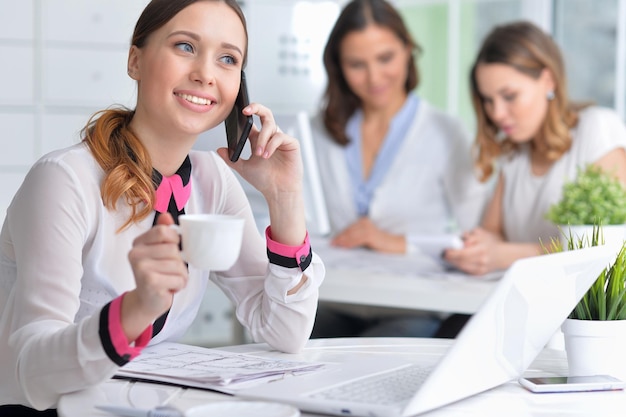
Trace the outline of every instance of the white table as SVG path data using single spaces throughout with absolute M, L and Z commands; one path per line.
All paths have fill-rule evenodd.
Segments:
M 422 415 L 428 417 L 510 417 L 587 416 L 622 417 L 626 409 L 626 392 L 567 393 L 555 394 L 533 394 L 527 391 L 516 382 L 509 382 L 491 390 Z M 94 404 L 112 404 L 148 408 L 167 403 L 186 410 L 192 407 L 214 401 L 233 400 L 233 397 L 209 391 L 186 389 L 162 385 L 112 380 L 92 388 L 64 396 L 59 403 L 58 410 L 60 417 L 111 417 L 111 415 L 94 409 Z M 309 341 L 304 351 L 294 356 L 273 351 L 263 344 L 251 344 L 224 348 L 234 352 L 310 361 L 339 361 L 343 358 L 367 357 L 372 355 L 389 354 L 411 361 L 417 361 L 425 355 L 442 355 L 453 341 L 446 339 L 400 338 L 349 338 L 345 339 L 317 339 Z M 545 349 L 526 372 L 532 374 L 537 372 L 559 374 L 566 374 L 567 368 L 564 351 Z M 306 417 L 315 414 L 302 413 Z
M 471 314 L 477 311 L 494 287 L 497 281 L 476 279 L 468 276 L 462 277 L 423 275 L 416 273 L 412 275 L 394 273 L 376 272 L 354 269 L 345 269 L 334 267 L 328 267 L 323 285 L 320 288 L 320 301 L 324 301 L 364 305 L 434 311 L 448 313 L 460 313 Z
M 424 255 L 395 255 L 383 254 L 364 249 L 353 249 L 347 250 L 328 246 L 326 242 L 319 239 L 312 242 L 313 248 L 324 261 L 326 268 L 326 277 L 320 289 L 320 300 L 324 301 L 364 305 L 434 311 L 448 313 L 462 313 L 471 314 L 477 311 L 497 282 L 493 277 L 502 275 L 493 273 L 491 277 L 475 277 L 460 273 L 446 271 L 441 264 Z

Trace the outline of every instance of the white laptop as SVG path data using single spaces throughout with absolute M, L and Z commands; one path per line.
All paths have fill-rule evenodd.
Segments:
M 291 404 L 304 411 L 343 416 L 413 416 L 451 403 L 519 378 L 535 358 L 604 268 L 615 259 L 616 250 L 606 245 L 572 251 L 533 257 L 517 261 L 507 271 L 481 308 L 466 325 L 444 356 L 434 358 L 439 363 L 408 364 L 393 358 L 376 358 L 328 366 L 327 370 L 308 375 L 296 376 L 238 391 L 234 394 L 246 398 L 276 401 Z M 344 384 L 364 383 L 372 379 L 376 396 L 370 393 L 344 398 Z M 398 376 L 409 372 L 408 381 L 394 382 L 386 388 L 380 379 Z M 406 388 L 405 398 L 392 398 L 401 395 L 402 388 Z M 425 375 L 412 375 L 416 371 Z

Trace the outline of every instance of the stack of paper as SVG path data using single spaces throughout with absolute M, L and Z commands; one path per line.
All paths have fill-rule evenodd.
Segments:
M 211 349 L 175 343 L 163 343 L 145 348 L 139 356 L 121 368 L 116 375 L 117 377 L 165 382 L 188 387 L 211 389 L 223 392 L 230 392 L 248 385 L 243 383 L 254 381 L 263 382 L 293 374 L 313 371 L 325 366 L 321 363 L 302 362 L 263 358 L 251 355 L 233 353 L 216 349 Z

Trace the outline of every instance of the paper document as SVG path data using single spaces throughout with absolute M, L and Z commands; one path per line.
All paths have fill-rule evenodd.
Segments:
M 308 372 L 321 368 L 325 364 L 263 358 L 251 355 L 233 353 L 221 350 L 175 343 L 161 343 L 157 345 L 146 347 L 140 355 L 125 365 L 117 372 L 115 376 L 172 383 L 185 386 L 218 390 L 224 392 L 234 391 L 237 386 L 244 383 L 257 380 L 263 381 L 269 378 L 277 378 L 289 374 Z

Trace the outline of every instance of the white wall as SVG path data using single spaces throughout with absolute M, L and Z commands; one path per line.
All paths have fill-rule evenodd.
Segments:
M 0 215 L 3 219 L 6 208 L 30 166 L 37 158 L 47 151 L 77 142 L 79 131 L 93 112 L 114 103 L 130 105 L 134 102 L 134 84 L 125 74 L 128 43 L 135 21 L 146 1 L 104 0 L 57 0 L 53 1 L 35 0 L 0 0 L 0 55 L 5 65 L 0 66 L 0 160 Z

